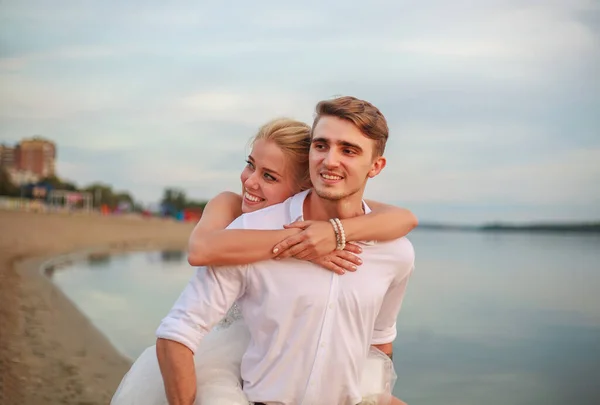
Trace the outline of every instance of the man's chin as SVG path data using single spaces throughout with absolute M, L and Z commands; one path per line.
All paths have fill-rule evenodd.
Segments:
M 315 192 L 320 198 L 331 201 L 337 201 L 342 199 L 346 196 L 342 193 L 333 191 L 334 190 L 324 190 L 320 188 L 315 188 L 314 190 Z

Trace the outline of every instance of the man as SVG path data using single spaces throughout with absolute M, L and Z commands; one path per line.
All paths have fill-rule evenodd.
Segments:
M 339 277 L 309 262 L 288 259 L 278 261 L 272 260 L 241 266 L 210 268 L 198 272 L 158 330 L 157 352 L 170 405 L 193 403 L 196 384 L 193 373 L 188 373 L 193 354 L 203 337 L 224 315 L 234 302 L 238 301 L 252 338 L 242 362 L 243 389 L 250 401 L 269 404 L 355 405 L 361 402 L 360 379 L 369 346 L 373 345 L 391 356 L 392 343 L 396 336 L 396 319 L 414 263 L 414 252 L 409 240 L 403 238 L 385 243 L 364 243 L 361 271 Z M 314 188 L 292 197 L 283 203 L 240 216 L 228 228 L 277 229 L 298 219 L 315 220 L 342 219 L 369 213 L 362 199 L 367 180 L 379 174 L 386 164 L 383 154 L 388 136 L 387 121 L 377 108 L 367 102 L 351 97 L 342 97 L 317 104 L 309 157 L 310 175 Z M 340 246 L 344 244 L 343 227 L 333 222 Z

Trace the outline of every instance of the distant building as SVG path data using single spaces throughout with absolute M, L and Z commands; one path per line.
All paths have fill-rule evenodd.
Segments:
M 0 146 L 0 167 L 4 168 L 8 173 L 12 182 L 16 185 L 23 185 L 37 182 L 43 178 L 55 175 L 56 146 L 53 142 L 40 137 L 35 137 L 24 139 L 17 143 L 14 147 L 2 144 Z
M 18 143 L 15 149 L 16 165 L 17 170 L 32 173 L 41 178 L 47 177 L 55 175 L 55 169 L 56 147 L 54 143 L 40 137 L 32 137 L 34 138 L 25 139 Z
M 0 167 L 7 169 L 11 169 L 15 168 L 16 161 L 15 154 L 15 148 L 13 147 L 2 144 L 0 144 Z
M 32 172 L 23 170 L 18 170 L 13 168 L 11 169 L 7 169 L 7 171 L 13 184 L 17 186 L 21 186 L 38 182 L 43 178 L 38 175 Z

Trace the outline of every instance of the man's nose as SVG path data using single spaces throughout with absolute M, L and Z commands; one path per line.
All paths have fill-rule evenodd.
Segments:
M 339 158 L 337 154 L 338 153 L 333 150 L 329 150 L 324 160 L 324 165 L 328 167 L 335 167 L 339 166 Z

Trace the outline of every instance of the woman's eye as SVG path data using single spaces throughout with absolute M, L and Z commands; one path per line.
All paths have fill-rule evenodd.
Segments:
M 264 176 L 267 180 L 272 181 L 276 181 L 276 178 L 269 174 L 270 173 L 265 173 Z
M 254 165 L 251 161 L 247 160 L 246 159 L 247 166 L 248 168 L 253 169 L 254 169 Z

